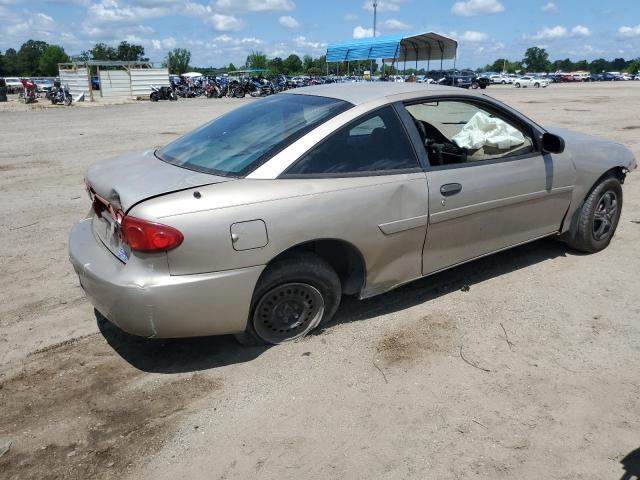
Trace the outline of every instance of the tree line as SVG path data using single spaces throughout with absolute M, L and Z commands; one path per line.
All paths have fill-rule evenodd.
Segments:
M 552 72 L 561 71 L 565 72 L 580 71 L 588 71 L 592 73 L 612 72 L 613 71 L 620 72 L 637 73 L 640 69 L 640 58 L 626 60 L 623 58 L 616 58 L 613 60 L 607 60 L 603 58 L 599 58 L 591 61 L 583 60 L 574 62 L 568 58 L 560 60 L 550 61 L 548 52 L 544 48 L 536 47 L 527 48 L 523 60 L 512 61 L 505 58 L 500 58 L 489 64 L 484 67 L 484 71 L 515 73 L 524 71 L 537 72 Z
M 70 58 L 61 46 L 37 40 L 28 40 L 17 50 L 9 47 L 3 54 L 0 50 L 0 76 L 58 76 L 58 63 L 93 60 L 143 62 L 149 61 L 142 46 L 123 41 L 114 47 L 103 43 L 98 43 L 92 48 Z M 269 58 L 263 51 L 252 51 L 247 57 L 244 65 L 237 67 L 231 62 L 228 66 L 203 68 L 190 66 L 191 51 L 181 48 L 175 48 L 166 55 L 163 64 L 172 74 L 181 74 L 191 70 L 203 72 L 223 73 L 230 71 L 253 69 L 261 69 L 268 70 L 270 74 L 294 75 L 299 74 L 315 75 L 334 74 L 338 73 L 342 75 L 347 73 L 361 75 L 368 70 L 374 75 L 380 73 L 380 65 L 375 61 L 359 61 L 332 63 L 328 66 L 324 55 L 314 58 L 310 55 L 300 56 L 292 54 L 284 58 L 279 57 Z M 546 48 L 532 47 L 527 49 L 522 60 L 511 61 L 505 58 L 498 59 L 484 67 L 484 71 L 506 72 L 515 73 L 525 71 L 537 72 L 574 71 L 589 71 L 593 73 L 600 73 L 604 71 L 622 71 L 633 73 L 640 71 L 640 58 L 629 60 L 622 58 L 573 61 L 568 58 L 561 60 L 550 61 Z M 398 64 L 394 67 L 387 64 L 384 68 L 386 74 L 404 73 L 403 64 Z M 424 68 L 419 69 L 408 68 L 405 73 L 426 74 Z
M 26 77 L 39 76 L 58 76 L 58 64 L 73 61 L 101 60 L 106 61 L 135 61 L 144 62 L 149 60 L 145 56 L 144 47 L 124 41 L 114 48 L 103 43 L 97 43 L 92 49 L 85 51 L 78 55 L 70 57 L 61 46 L 50 44 L 46 42 L 37 40 L 27 40 L 17 51 L 13 48 L 8 48 L 3 54 L 0 50 L 0 76 L 22 76 Z

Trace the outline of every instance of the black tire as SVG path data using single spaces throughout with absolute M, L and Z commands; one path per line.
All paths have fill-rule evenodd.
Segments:
M 537 83 L 537 81 L 534 85 L 535 88 L 540 88 L 540 83 Z
M 473 89 L 478 89 L 480 86 L 478 82 L 472 82 L 471 87 Z
M 70 106 L 72 103 L 72 97 L 73 96 L 69 95 L 65 97 L 64 104 L 66 106 Z
M 55 105 L 57 104 L 57 100 L 53 97 L 51 98 L 51 102 L 54 106 Z
M 299 338 L 331 320 L 339 306 L 341 297 L 341 285 L 339 277 L 330 265 L 320 257 L 312 253 L 301 252 L 278 260 L 267 267 L 260 277 L 252 298 L 250 313 L 245 333 L 236 337 L 242 345 L 251 345 L 280 344 Z M 321 300 L 312 297 L 314 291 L 321 296 Z
M 575 234 L 566 242 L 569 246 L 577 250 L 589 253 L 594 253 L 602 250 L 608 246 L 614 234 L 618 224 L 622 207 L 623 195 L 620 181 L 616 177 L 607 176 L 596 185 L 588 195 L 580 209 L 576 214 L 576 221 Z M 603 214 L 602 208 L 607 204 L 607 198 L 615 200 L 615 213 Z
M 245 96 L 245 92 L 244 88 L 240 87 L 236 87 L 233 91 L 233 96 L 236 98 L 244 98 Z
M 150 95 L 150 101 L 155 102 L 157 102 L 159 99 L 157 92 L 152 92 Z
M 515 83 L 515 87 L 518 88 L 522 87 L 521 86 L 520 83 Z

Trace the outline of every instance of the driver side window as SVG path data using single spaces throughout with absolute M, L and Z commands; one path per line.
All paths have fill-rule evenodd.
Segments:
M 533 151 L 533 143 L 529 134 L 509 121 L 472 103 L 460 101 L 443 100 L 408 105 L 404 106 L 412 117 L 427 151 L 429 161 L 432 166 L 438 166 L 496 159 L 520 155 Z

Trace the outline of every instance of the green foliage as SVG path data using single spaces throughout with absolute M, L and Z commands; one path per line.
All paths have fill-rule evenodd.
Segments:
M 17 60 L 19 73 L 24 76 L 37 75 L 41 73 L 39 69 L 39 62 L 40 58 L 48 46 L 47 42 L 41 41 L 29 40 L 23 44 L 17 54 Z
M 302 61 L 298 55 L 293 54 L 285 58 L 283 62 L 283 73 L 288 74 L 292 74 L 301 73 L 303 70 L 303 66 Z
M 626 68 L 626 72 L 630 73 L 631 74 L 636 74 L 640 72 L 640 58 L 638 58 L 630 62 Z
M 268 65 L 268 60 L 266 55 L 261 51 L 253 51 L 247 56 L 246 63 L 246 69 L 266 69 Z
M 546 49 L 538 47 L 531 47 L 526 50 L 524 58 L 522 61 L 527 70 L 535 72 L 542 72 L 549 71 L 551 66 L 548 58 L 549 56 Z
M 237 69 L 233 63 L 230 63 L 228 67 L 227 66 L 227 71 L 236 71 Z
M 150 60 L 144 56 L 145 54 L 144 47 L 140 45 L 131 44 L 126 41 L 122 41 L 118 46 L 116 50 L 117 60 L 123 61 L 136 62 L 145 62 Z
M 111 47 L 104 43 L 98 43 L 88 52 L 91 60 L 114 61 L 118 59 L 117 57 L 118 55 L 116 48 Z
M 272 74 L 282 74 L 284 71 L 284 64 L 282 58 L 278 57 L 274 57 L 273 59 L 269 60 L 268 59 L 267 66 L 268 68 Z
M 10 48 L 5 51 L 4 58 L 4 76 L 14 76 L 19 74 L 18 59 L 17 53 L 15 49 Z
M 58 64 L 68 62 L 69 58 L 62 47 L 55 45 L 49 45 L 45 50 L 39 60 L 39 70 L 42 75 L 49 76 L 58 76 Z
M 181 75 L 189 70 L 189 63 L 191 58 L 191 54 L 189 50 L 184 49 L 180 48 L 176 48 L 168 53 L 165 60 L 165 64 L 168 68 L 170 73 Z

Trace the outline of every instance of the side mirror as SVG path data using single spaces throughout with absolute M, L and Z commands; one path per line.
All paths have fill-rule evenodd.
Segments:
M 557 135 L 552 134 L 547 132 L 543 134 L 541 140 L 542 148 L 543 152 L 555 154 L 559 154 L 563 152 L 565 148 L 565 142 L 563 138 Z

